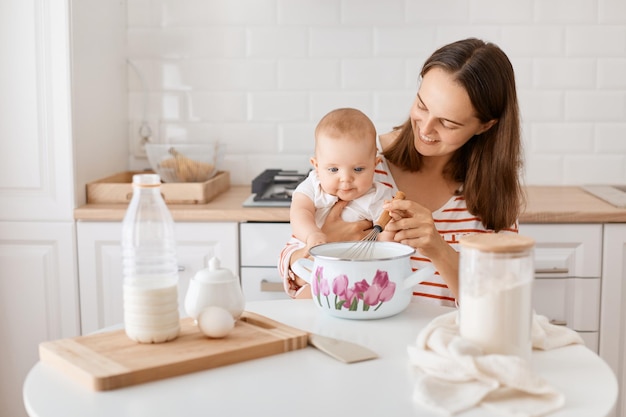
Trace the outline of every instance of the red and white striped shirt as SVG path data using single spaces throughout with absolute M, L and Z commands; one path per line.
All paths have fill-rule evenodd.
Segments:
M 451 197 L 443 206 L 432 213 L 435 226 L 442 237 L 456 252 L 460 251 L 459 242 L 460 238 L 469 234 L 492 232 L 483 225 L 479 218 L 473 215 L 468 211 L 464 197 L 460 195 Z M 430 301 L 438 304 L 451 306 L 455 306 L 455 298 L 437 271 L 433 276 L 415 286 L 413 290 L 413 301 Z M 292 238 L 281 252 L 278 265 L 280 274 L 283 279 L 286 292 L 294 298 L 297 293 L 297 289 L 293 287 L 293 283 L 290 278 L 289 259 L 294 251 L 304 246 L 302 242 Z M 377 167 L 374 179 L 391 188 L 394 194 L 397 190 L 397 186 L 391 175 L 385 157 Z M 416 271 L 430 264 L 430 260 L 416 251 L 411 258 L 411 270 Z M 517 221 L 512 227 L 501 232 L 503 233 L 518 233 L 518 226 Z

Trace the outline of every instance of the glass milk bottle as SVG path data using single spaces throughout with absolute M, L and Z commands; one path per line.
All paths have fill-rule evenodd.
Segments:
M 534 239 L 516 234 L 498 234 L 488 233 L 468 236 L 461 239 L 459 279 L 459 297 L 460 333 L 462 337 L 480 346 L 486 354 L 495 354 L 516 355 L 526 360 L 530 359 L 532 348 L 531 332 L 532 328 L 532 284 L 534 277 L 534 264 L 533 259 Z
M 133 195 L 124 218 L 122 228 L 123 291 L 124 319 L 125 331 L 129 338 L 141 343 L 159 343 L 174 339 L 178 336 L 180 327 L 178 308 L 178 270 L 172 217 L 160 192 L 160 177 L 155 174 L 133 175 Z

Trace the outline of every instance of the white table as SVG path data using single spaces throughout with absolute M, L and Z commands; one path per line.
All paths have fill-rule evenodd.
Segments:
M 111 391 L 95 392 L 71 380 L 63 374 L 43 363 L 36 364 L 26 378 L 23 391 L 26 408 L 31 417 L 105 417 L 239 416 L 271 417 L 370 416 L 435 416 L 413 404 L 412 397 L 414 374 L 408 360 L 407 345 L 413 343 L 419 331 L 435 316 L 448 312 L 448 308 L 412 303 L 406 311 L 394 317 L 368 321 L 354 321 L 330 317 L 316 309 L 311 299 L 249 302 L 246 308 L 292 326 L 329 336 L 350 340 L 369 347 L 379 354 L 379 359 L 347 365 L 335 360 L 312 347 L 182 376 Z M 549 417 L 582 417 L 607 416 L 617 400 L 617 381 L 610 368 L 594 353 L 583 346 L 569 346 L 551 351 L 533 353 L 532 364 L 534 369 L 565 394 L 567 406 Z M 458 415 L 464 417 L 489 417 L 485 410 L 474 410 Z

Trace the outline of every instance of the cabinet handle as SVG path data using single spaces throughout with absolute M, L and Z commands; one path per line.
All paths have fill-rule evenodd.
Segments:
M 284 287 L 282 283 L 283 282 L 273 282 L 263 279 L 260 283 L 260 288 L 261 292 L 284 292 Z
M 562 273 L 566 274 L 570 272 L 568 268 L 558 268 L 554 267 L 556 268 L 541 268 L 535 269 L 535 273 L 537 274 L 556 273 Z
M 178 265 L 177 270 L 178 268 L 178 272 L 183 272 L 185 271 L 185 267 L 181 265 Z
M 565 320 L 551 319 L 549 322 L 554 325 L 561 326 L 567 326 L 567 322 Z

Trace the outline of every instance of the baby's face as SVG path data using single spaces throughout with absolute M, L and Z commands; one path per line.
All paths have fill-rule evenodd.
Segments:
M 328 138 L 322 132 L 317 139 L 316 157 L 311 159 L 321 183 L 321 187 L 325 192 L 338 197 L 345 201 L 351 201 L 364 195 L 372 187 L 375 167 L 379 161 L 376 155 L 375 145 L 367 146 L 368 141 L 362 140 L 355 140 L 348 138 Z

